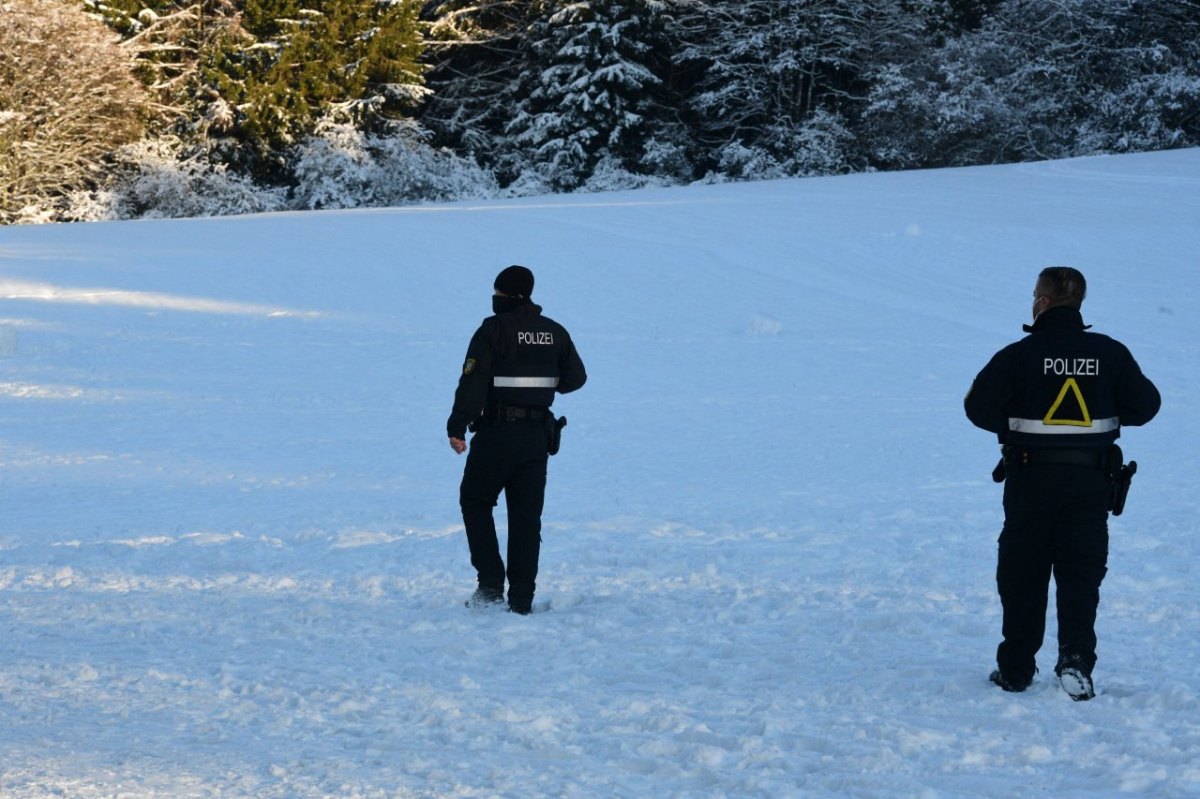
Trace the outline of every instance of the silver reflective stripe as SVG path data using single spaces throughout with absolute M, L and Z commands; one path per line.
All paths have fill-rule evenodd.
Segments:
M 559 382 L 559 378 L 555 377 L 508 377 L 496 376 L 493 380 L 494 387 L 505 388 L 556 388 Z
M 1091 425 L 1087 426 L 1072 424 L 1047 424 L 1040 420 L 1009 418 L 1009 430 L 1017 432 L 1035 434 L 1067 435 L 1074 434 L 1095 434 L 1113 431 L 1119 429 L 1119 417 L 1092 420 Z

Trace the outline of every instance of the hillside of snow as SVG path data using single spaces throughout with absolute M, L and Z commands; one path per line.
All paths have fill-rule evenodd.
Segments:
M 0 797 L 40 797 L 817 797 L 1200 797 L 1200 602 L 1197 598 L 1200 306 L 1200 150 L 1031 164 L 372 210 L 0 229 Z M 1073 704 L 1054 681 L 1054 618 L 1031 691 L 1006 695 L 987 682 L 1001 625 L 993 574 L 1001 514 L 994 438 L 968 424 L 960 405 L 971 380 L 996 349 L 1021 336 L 1037 271 L 1052 263 L 1078 266 L 1090 280 L 1084 320 L 1125 342 L 1165 398 L 1159 418 L 1120 439 L 1139 466 L 1125 515 L 1112 520 L 1109 574 L 1101 590 L 1096 700 Z M 528 264 L 538 277 L 534 298 L 573 333 L 590 381 L 554 406 L 571 420 L 550 470 L 537 613 L 528 617 L 463 609 L 474 582 L 456 499 L 464 461 L 448 449 L 444 427 L 468 338 L 489 310 L 492 278 L 508 263 Z

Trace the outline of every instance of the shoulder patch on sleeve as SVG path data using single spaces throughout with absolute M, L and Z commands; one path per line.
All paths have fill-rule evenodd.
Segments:
M 476 360 L 472 358 L 466 360 L 463 367 L 463 375 L 469 375 L 475 370 Z

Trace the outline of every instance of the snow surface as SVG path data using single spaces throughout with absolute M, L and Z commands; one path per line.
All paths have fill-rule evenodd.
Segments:
M 1200 312 L 1200 150 L 1032 164 L 378 210 L 0 229 L 0 795 L 7 797 L 1009 797 L 1200 796 L 1196 453 Z M 1053 681 L 1054 619 L 1033 688 L 1012 696 L 987 683 L 1001 622 L 993 574 L 1001 512 L 994 440 L 966 422 L 960 400 L 992 352 L 1021 335 L 1037 270 L 1061 262 L 1081 267 L 1092 284 L 1085 319 L 1126 342 L 1165 396 L 1159 418 L 1121 438 L 1140 467 L 1125 515 L 1112 521 L 1110 572 L 1102 590 L 1096 700 L 1073 704 Z M 551 469 L 537 615 L 464 610 L 473 581 L 456 501 L 463 460 L 448 449 L 443 427 L 468 338 L 489 308 L 493 275 L 513 261 L 532 266 L 545 312 L 569 326 L 591 374 L 587 387 L 555 404 L 571 421 Z

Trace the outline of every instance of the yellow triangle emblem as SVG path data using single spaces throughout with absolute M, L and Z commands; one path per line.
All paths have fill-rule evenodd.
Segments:
M 1043 425 L 1062 425 L 1088 427 L 1092 427 L 1092 420 L 1088 409 L 1076 380 L 1072 377 L 1067 379 L 1054 402 L 1043 419 Z M 1069 392 L 1072 393 L 1078 404 L 1081 418 L 1077 419 L 1065 418 L 1055 418 Z

